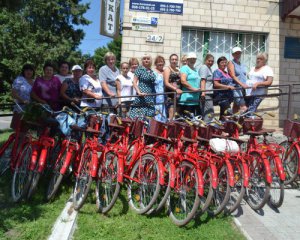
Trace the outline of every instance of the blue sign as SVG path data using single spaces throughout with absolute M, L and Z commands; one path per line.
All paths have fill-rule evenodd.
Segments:
M 292 37 L 286 37 L 285 40 L 284 57 L 284 58 L 295 59 L 300 59 L 300 38 Z
M 158 13 L 173 14 L 182 15 L 183 13 L 183 0 L 157 0 L 130 0 L 130 2 L 129 9 L 133 11 L 154 12 Z

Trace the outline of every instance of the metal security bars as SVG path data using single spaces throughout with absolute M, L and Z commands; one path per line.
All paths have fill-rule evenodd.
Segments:
M 255 65 L 256 55 L 260 52 L 264 52 L 267 48 L 267 41 L 266 43 L 267 36 L 266 34 L 256 33 L 231 32 L 225 31 L 212 31 L 197 29 L 185 29 L 185 27 L 182 31 L 181 54 L 182 55 L 192 52 L 196 53 L 198 58 L 197 57 L 196 67 L 198 67 L 202 64 L 205 57 L 207 53 L 211 53 L 215 58 L 215 60 L 224 55 L 228 59 L 232 59 L 231 52 L 232 48 L 238 46 L 242 48 L 243 52 L 241 62 L 246 65 L 248 71 Z M 216 61 L 215 62 L 215 66 L 214 64 L 213 69 L 217 68 Z

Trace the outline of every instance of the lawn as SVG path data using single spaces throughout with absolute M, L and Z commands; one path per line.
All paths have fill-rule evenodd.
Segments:
M 157 240 L 162 239 L 178 239 L 182 240 L 187 239 L 245 239 L 234 224 L 231 217 L 220 217 L 212 219 L 205 214 L 199 219 L 182 228 L 177 227 L 171 223 L 171 222 L 164 212 L 156 216 L 141 216 L 134 213 L 128 206 L 125 196 L 126 192 L 123 190 L 121 196 L 112 210 L 108 215 L 102 215 L 96 212 L 94 201 L 92 194 L 78 215 L 77 226 L 74 236 L 74 240 L 85 239 L 128 239 L 132 240 L 143 239 L 153 239 Z
M 50 235 L 52 227 L 56 219 L 60 214 L 65 205 L 66 202 L 71 193 L 71 183 L 67 184 L 59 194 L 58 198 L 50 204 L 44 201 L 44 192 L 46 181 L 42 181 L 37 192 L 31 201 L 15 204 L 11 201 L 10 192 L 11 178 L 13 177 L 9 171 L 4 175 L 0 177 L 0 239 L 19 239 L 17 240 L 26 239 L 35 240 L 46 239 Z M 6 140 L 10 132 L 0 130 L 0 146 Z

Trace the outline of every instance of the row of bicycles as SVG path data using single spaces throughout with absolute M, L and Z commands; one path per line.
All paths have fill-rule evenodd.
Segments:
M 65 178 L 74 178 L 73 202 L 75 210 L 81 210 L 88 196 L 93 182 L 95 183 L 95 194 L 97 210 L 104 215 L 112 209 L 119 196 L 121 189 L 125 186 L 129 205 L 138 214 L 150 215 L 166 210 L 172 222 L 178 226 L 184 226 L 197 216 L 206 212 L 213 217 L 221 213 L 230 214 L 238 209 L 243 198 L 255 210 L 262 209 L 267 202 L 278 209 L 284 202 L 284 185 L 294 182 L 300 173 L 299 159 L 300 149 L 300 125 L 297 121 L 286 120 L 284 132 L 289 139 L 280 144 L 271 142 L 267 138 L 274 130 L 263 128 L 263 115 L 273 115 L 269 113 L 258 114 L 251 112 L 228 113 L 221 121 L 212 117 L 210 122 L 205 122 L 198 116 L 186 111 L 182 116 L 176 115 L 172 121 L 164 123 L 149 117 L 142 116 L 136 119 L 121 118 L 115 114 L 96 111 L 91 108 L 80 109 L 74 105 L 72 109 L 65 107 L 62 111 L 54 112 L 46 105 L 36 105 L 49 115 L 40 121 L 21 120 L 15 131 L 0 148 L 0 175 L 10 168 L 12 173 L 11 194 L 14 202 L 30 199 L 34 195 L 41 178 L 47 179 L 46 198 L 49 201 L 53 200 Z M 247 137 L 240 138 L 240 133 Z

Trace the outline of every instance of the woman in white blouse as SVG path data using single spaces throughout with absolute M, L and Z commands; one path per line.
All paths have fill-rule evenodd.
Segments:
M 85 75 L 82 76 L 79 81 L 80 90 L 83 92 L 83 100 L 81 101 L 80 106 L 87 106 L 96 108 L 100 108 L 102 104 L 102 89 L 100 81 L 97 76 L 95 71 L 96 67 L 95 63 L 90 59 L 86 61 L 84 65 L 84 69 Z M 85 98 L 93 98 L 91 99 L 84 99 Z
M 273 70 L 267 64 L 266 66 L 268 59 L 268 54 L 266 53 L 259 53 L 256 58 L 256 66 L 251 69 L 248 75 L 249 75 L 249 79 L 246 84 L 251 87 L 250 89 L 246 89 L 246 92 L 248 96 L 250 96 L 248 103 L 248 111 L 251 111 L 256 112 L 258 107 L 262 101 L 263 99 L 263 95 L 267 95 L 267 88 L 272 84 L 273 80 L 273 75 L 274 77 Z

